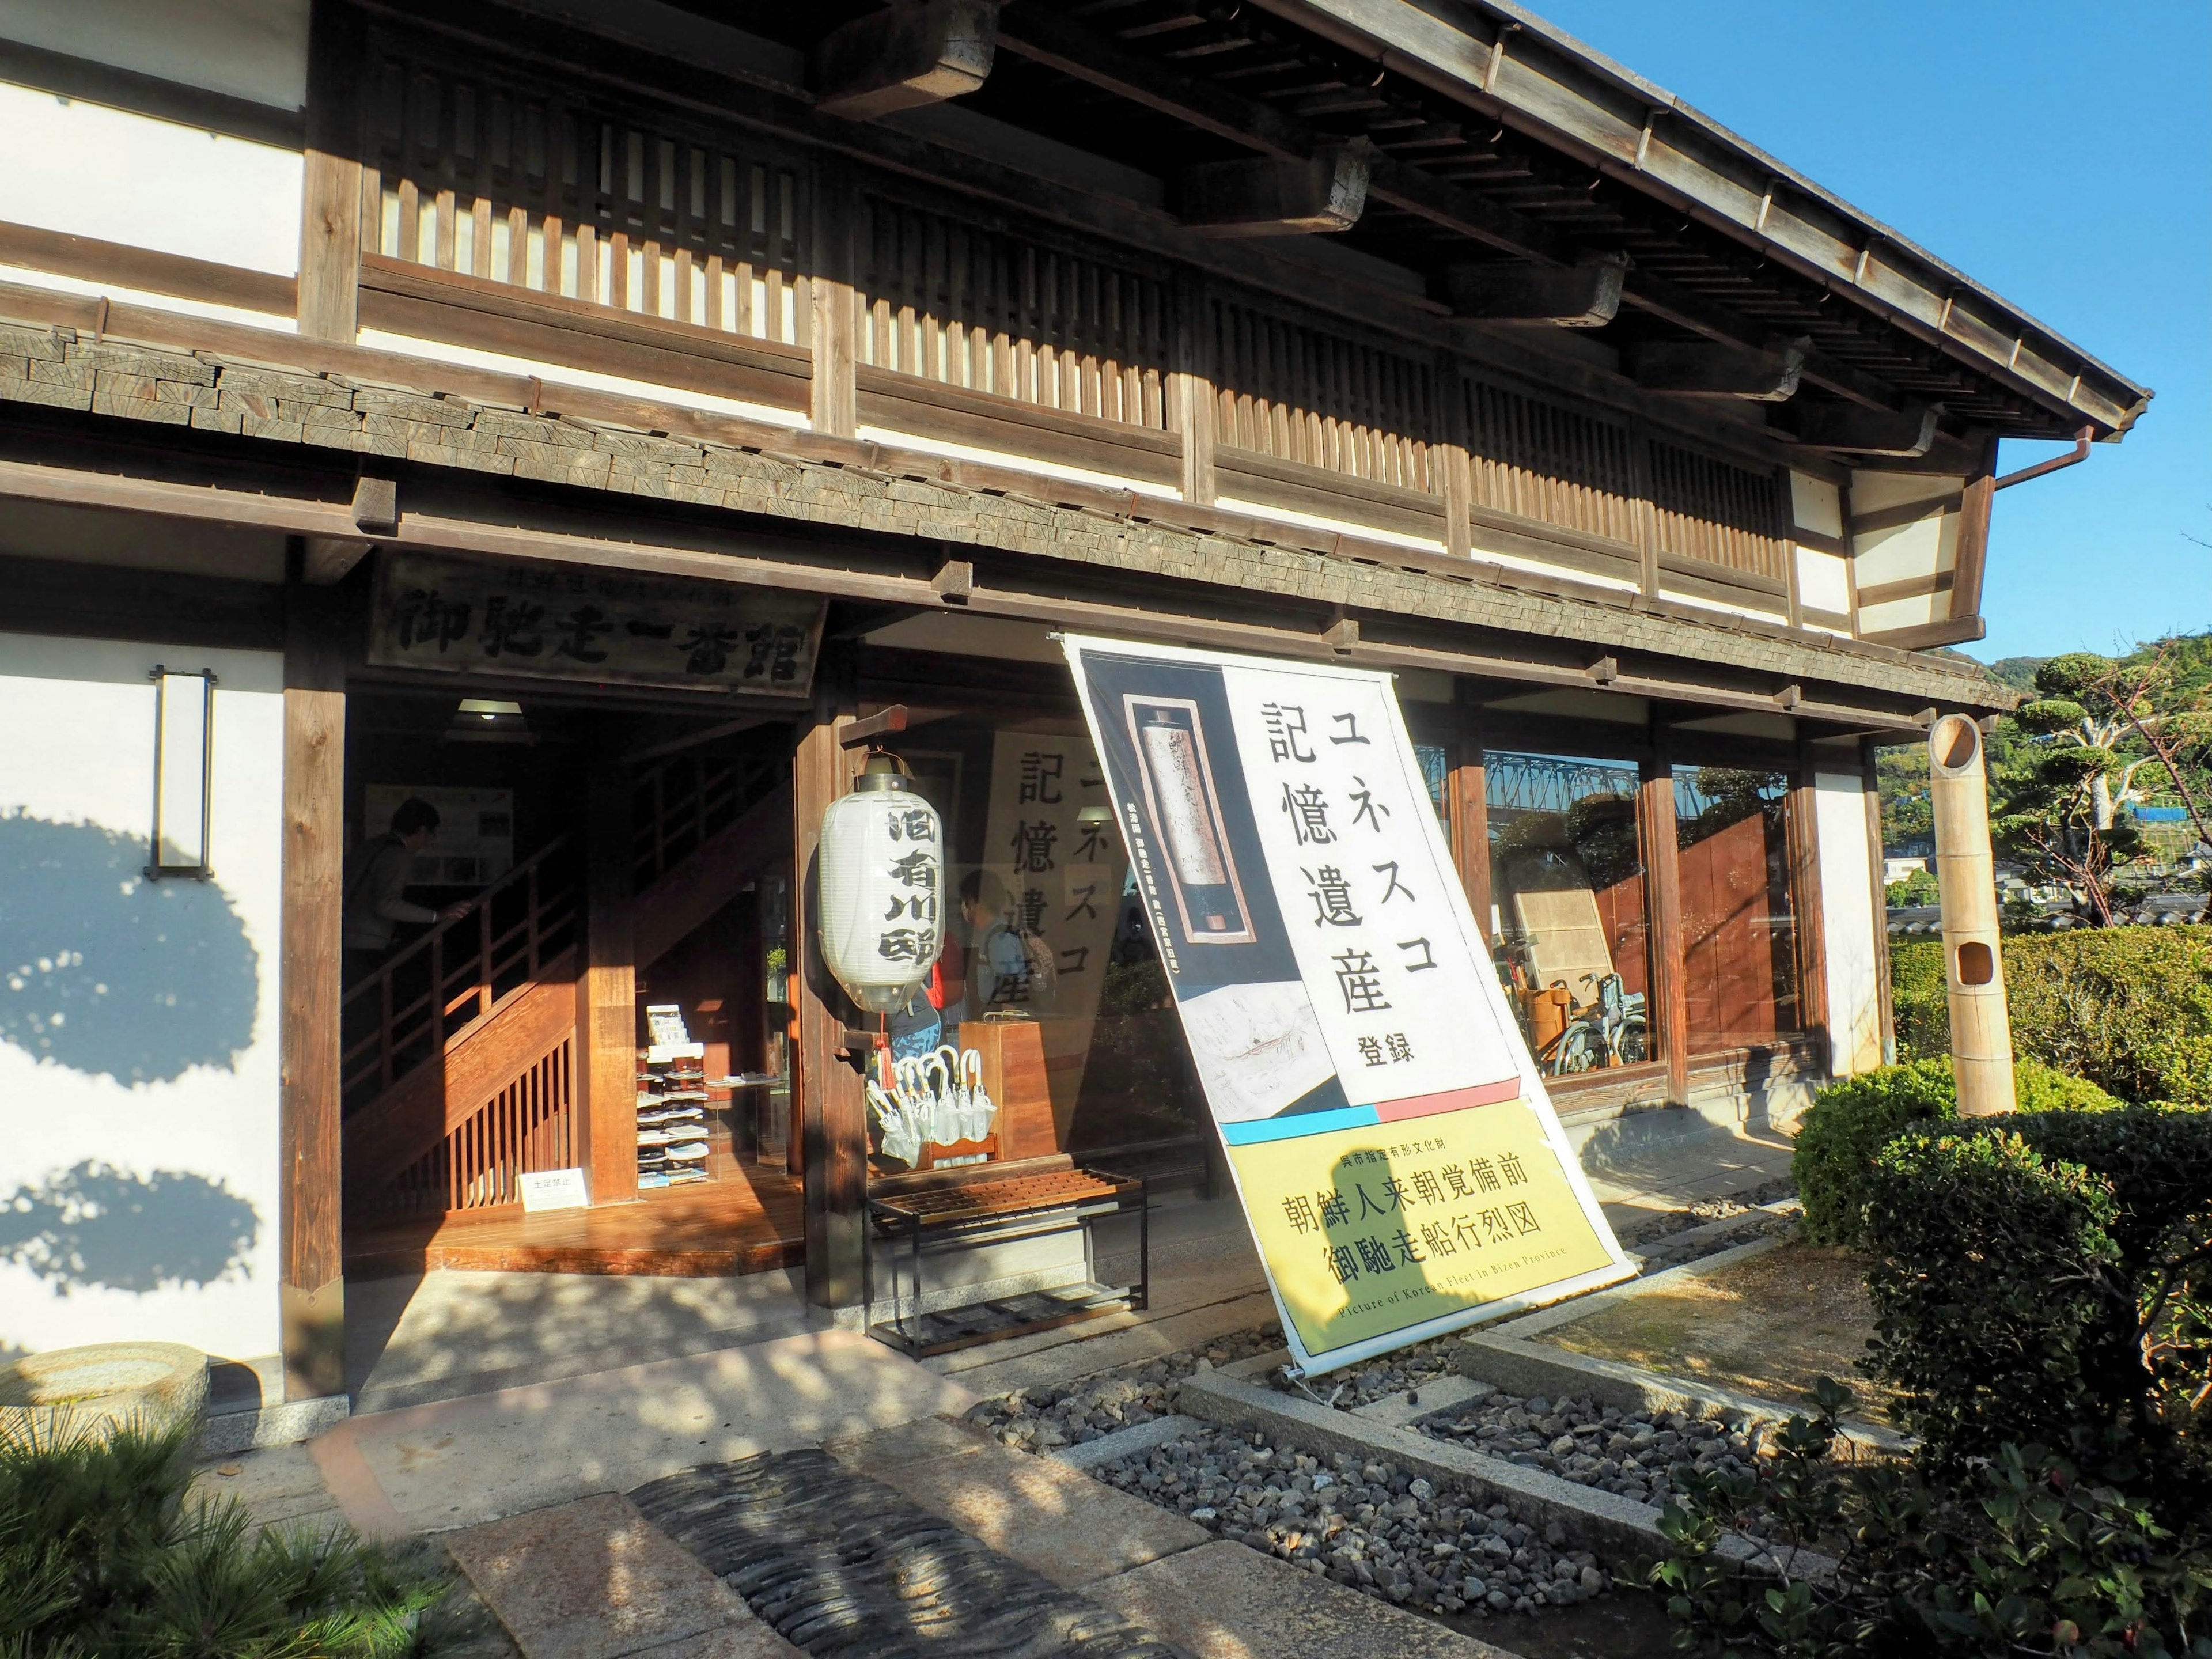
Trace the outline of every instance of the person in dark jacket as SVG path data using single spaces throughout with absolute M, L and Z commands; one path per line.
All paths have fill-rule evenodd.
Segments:
M 343 914 L 343 932 L 347 981 L 353 982 L 375 969 L 390 953 L 401 923 L 425 926 L 459 918 L 471 907 L 461 902 L 436 909 L 409 902 L 405 896 L 413 858 L 427 846 L 441 822 L 434 806 L 419 798 L 410 797 L 394 811 L 388 831 L 361 848 L 356 870 L 346 888 Z

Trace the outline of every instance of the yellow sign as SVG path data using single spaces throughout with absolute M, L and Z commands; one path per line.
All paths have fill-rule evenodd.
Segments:
M 1613 1258 L 1559 1164 L 1536 1109 L 1519 1100 L 1423 1117 L 1228 1147 L 1253 1226 L 1304 1351 L 1318 1358 L 1332 1350 L 1613 1267 Z

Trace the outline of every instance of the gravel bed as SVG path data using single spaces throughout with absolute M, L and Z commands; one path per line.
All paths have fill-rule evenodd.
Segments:
M 1717 1421 L 1679 1412 L 1627 1412 L 1585 1399 L 1526 1398 L 1495 1393 L 1468 1407 L 1413 1425 L 1431 1437 L 1455 1442 L 1468 1449 L 1660 1508 L 1677 1492 L 1676 1476 L 1682 1468 L 1747 1472 L 1755 1456 L 1754 1439 Z
M 1291 1382 L 1276 1369 L 1260 1380 L 1279 1392 L 1316 1400 L 1347 1412 L 1382 1399 L 1414 1391 L 1435 1378 L 1458 1374 L 1458 1356 L 1464 1346 L 1458 1334 L 1455 1333 L 1326 1375 L 1310 1382 Z
M 1196 1522 L 1223 1538 L 1243 1542 L 1358 1590 L 1423 1613 L 1496 1616 L 1566 1607 L 1609 1593 L 1609 1577 L 1592 1553 L 1569 1551 L 1556 1522 L 1541 1533 L 1514 1520 L 1503 1503 L 1482 1507 L 1466 1492 L 1406 1474 L 1389 1462 L 1363 1462 L 1345 1453 L 1319 1458 L 1274 1443 L 1261 1432 L 1216 1428 L 1097 1468 L 1097 1477 Z
M 1650 1218 L 1622 1231 L 1617 1235 L 1625 1248 L 1645 1252 L 1674 1234 L 1738 1215 L 1758 1206 L 1796 1195 L 1795 1177 L 1784 1176 L 1726 1195 L 1711 1199 Z M 1744 1239 L 1759 1236 L 1755 1233 L 1745 1233 Z
M 1254 1329 L 1234 1333 L 1150 1362 L 1118 1368 L 1061 1385 L 1028 1388 L 981 1401 L 966 1417 L 1011 1446 L 1036 1453 L 1096 1440 L 1110 1432 L 1176 1413 L 1173 1394 L 1176 1382 L 1199 1370 L 1223 1366 L 1284 1346 L 1280 1325 L 1273 1322 Z

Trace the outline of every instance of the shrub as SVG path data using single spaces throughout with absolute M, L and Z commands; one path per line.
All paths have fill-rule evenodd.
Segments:
M 422 1549 L 363 1546 L 341 1532 L 318 1536 L 256 1528 L 236 1500 L 188 1501 L 196 1422 L 159 1432 L 129 1425 L 109 1434 L 37 1427 L 0 1433 L 0 1655 L 65 1659 L 174 1659 L 219 1655 L 227 1659 L 407 1659 L 454 1650 L 477 1639 L 482 1623 L 448 1607 L 452 1569 Z
M 2083 1360 L 2100 1310 L 2121 1285 L 2120 1252 L 2109 1236 L 2118 1209 L 2108 1186 L 2076 1164 L 2047 1163 L 2019 1135 L 1972 1133 L 1902 1136 L 1877 1152 L 1863 1214 L 1865 1233 L 1878 1252 L 1867 1281 L 1877 1322 L 1871 1365 L 1903 1394 L 1902 1413 L 1940 1461 L 1992 1449 L 2007 1441 L 2066 1445 L 2074 1428 L 2091 1418 Z
M 2048 1112 L 1902 1133 L 1878 1155 L 1863 1210 L 1864 1237 L 1878 1251 L 1868 1280 L 1878 1321 L 1869 1366 L 1901 1389 L 1904 1414 L 1940 1458 L 1987 1455 L 2006 1441 L 2065 1446 L 2075 1435 L 2113 1436 L 2149 1461 L 2159 1486 L 2212 1497 L 2212 1111 L 2140 1106 L 2100 1113 Z
M 1948 1054 L 1862 1074 L 1822 1089 L 1799 1127 L 1792 1168 L 1804 1209 L 1804 1233 L 1814 1243 L 1853 1245 L 1862 1243 L 1860 1216 L 1877 1154 L 1901 1133 L 1917 1123 L 1948 1121 L 1957 1117 L 1955 1082 Z M 2104 1110 L 2120 1103 L 2084 1079 L 2065 1076 L 2029 1059 L 2015 1062 L 2015 1101 L 2021 1112 Z
M 1859 1242 L 1859 1216 L 1868 1178 L 1878 1154 L 1887 1143 L 1914 1123 L 1956 1117 L 1955 1088 L 1948 1057 L 1881 1068 L 1841 1081 L 1820 1091 L 1800 1126 L 1791 1166 L 1804 1212 L 1803 1235 L 1819 1244 L 1851 1244 Z
M 2080 930 L 2061 934 L 2004 939 L 2002 954 L 2015 1053 L 2091 1081 L 2119 1099 L 2212 1105 L 2212 928 L 2163 927 Z M 1893 1003 L 1899 1060 L 1931 1057 L 1948 1051 L 1949 1029 L 1940 939 L 1902 940 L 1892 947 Z
M 2192 1627 L 2212 1594 L 2212 1544 L 2201 1514 L 2164 1522 L 2133 1488 L 2137 1471 L 2124 1461 L 2083 1463 L 2012 1444 L 1966 1471 L 1832 1461 L 1847 1391 L 1823 1378 L 1815 1418 L 1795 1417 L 1774 1436 L 1770 1455 L 1739 1474 L 1682 1466 L 1674 1476 L 1681 1493 L 1659 1521 L 1668 1547 L 1648 1577 L 1680 1626 L 1674 1645 L 1689 1648 L 1701 1633 L 1723 1638 L 1729 1653 L 1764 1652 L 1788 1659 L 1834 1659 L 1859 1653 L 1887 1659 L 2004 1659 L 2026 1654 L 2093 1659 L 2212 1659 L 2212 1638 Z M 1732 1534 L 1741 1554 L 1729 1562 L 1719 1547 Z

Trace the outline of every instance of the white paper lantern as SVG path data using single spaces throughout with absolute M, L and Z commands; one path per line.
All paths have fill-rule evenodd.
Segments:
M 888 1012 L 904 1006 L 928 980 L 943 939 L 945 896 L 942 825 L 937 811 L 895 770 L 873 769 L 884 763 L 872 760 L 850 793 L 833 802 L 823 816 L 819 850 L 819 933 L 825 965 L 858 1006 L 871 1012 Z

